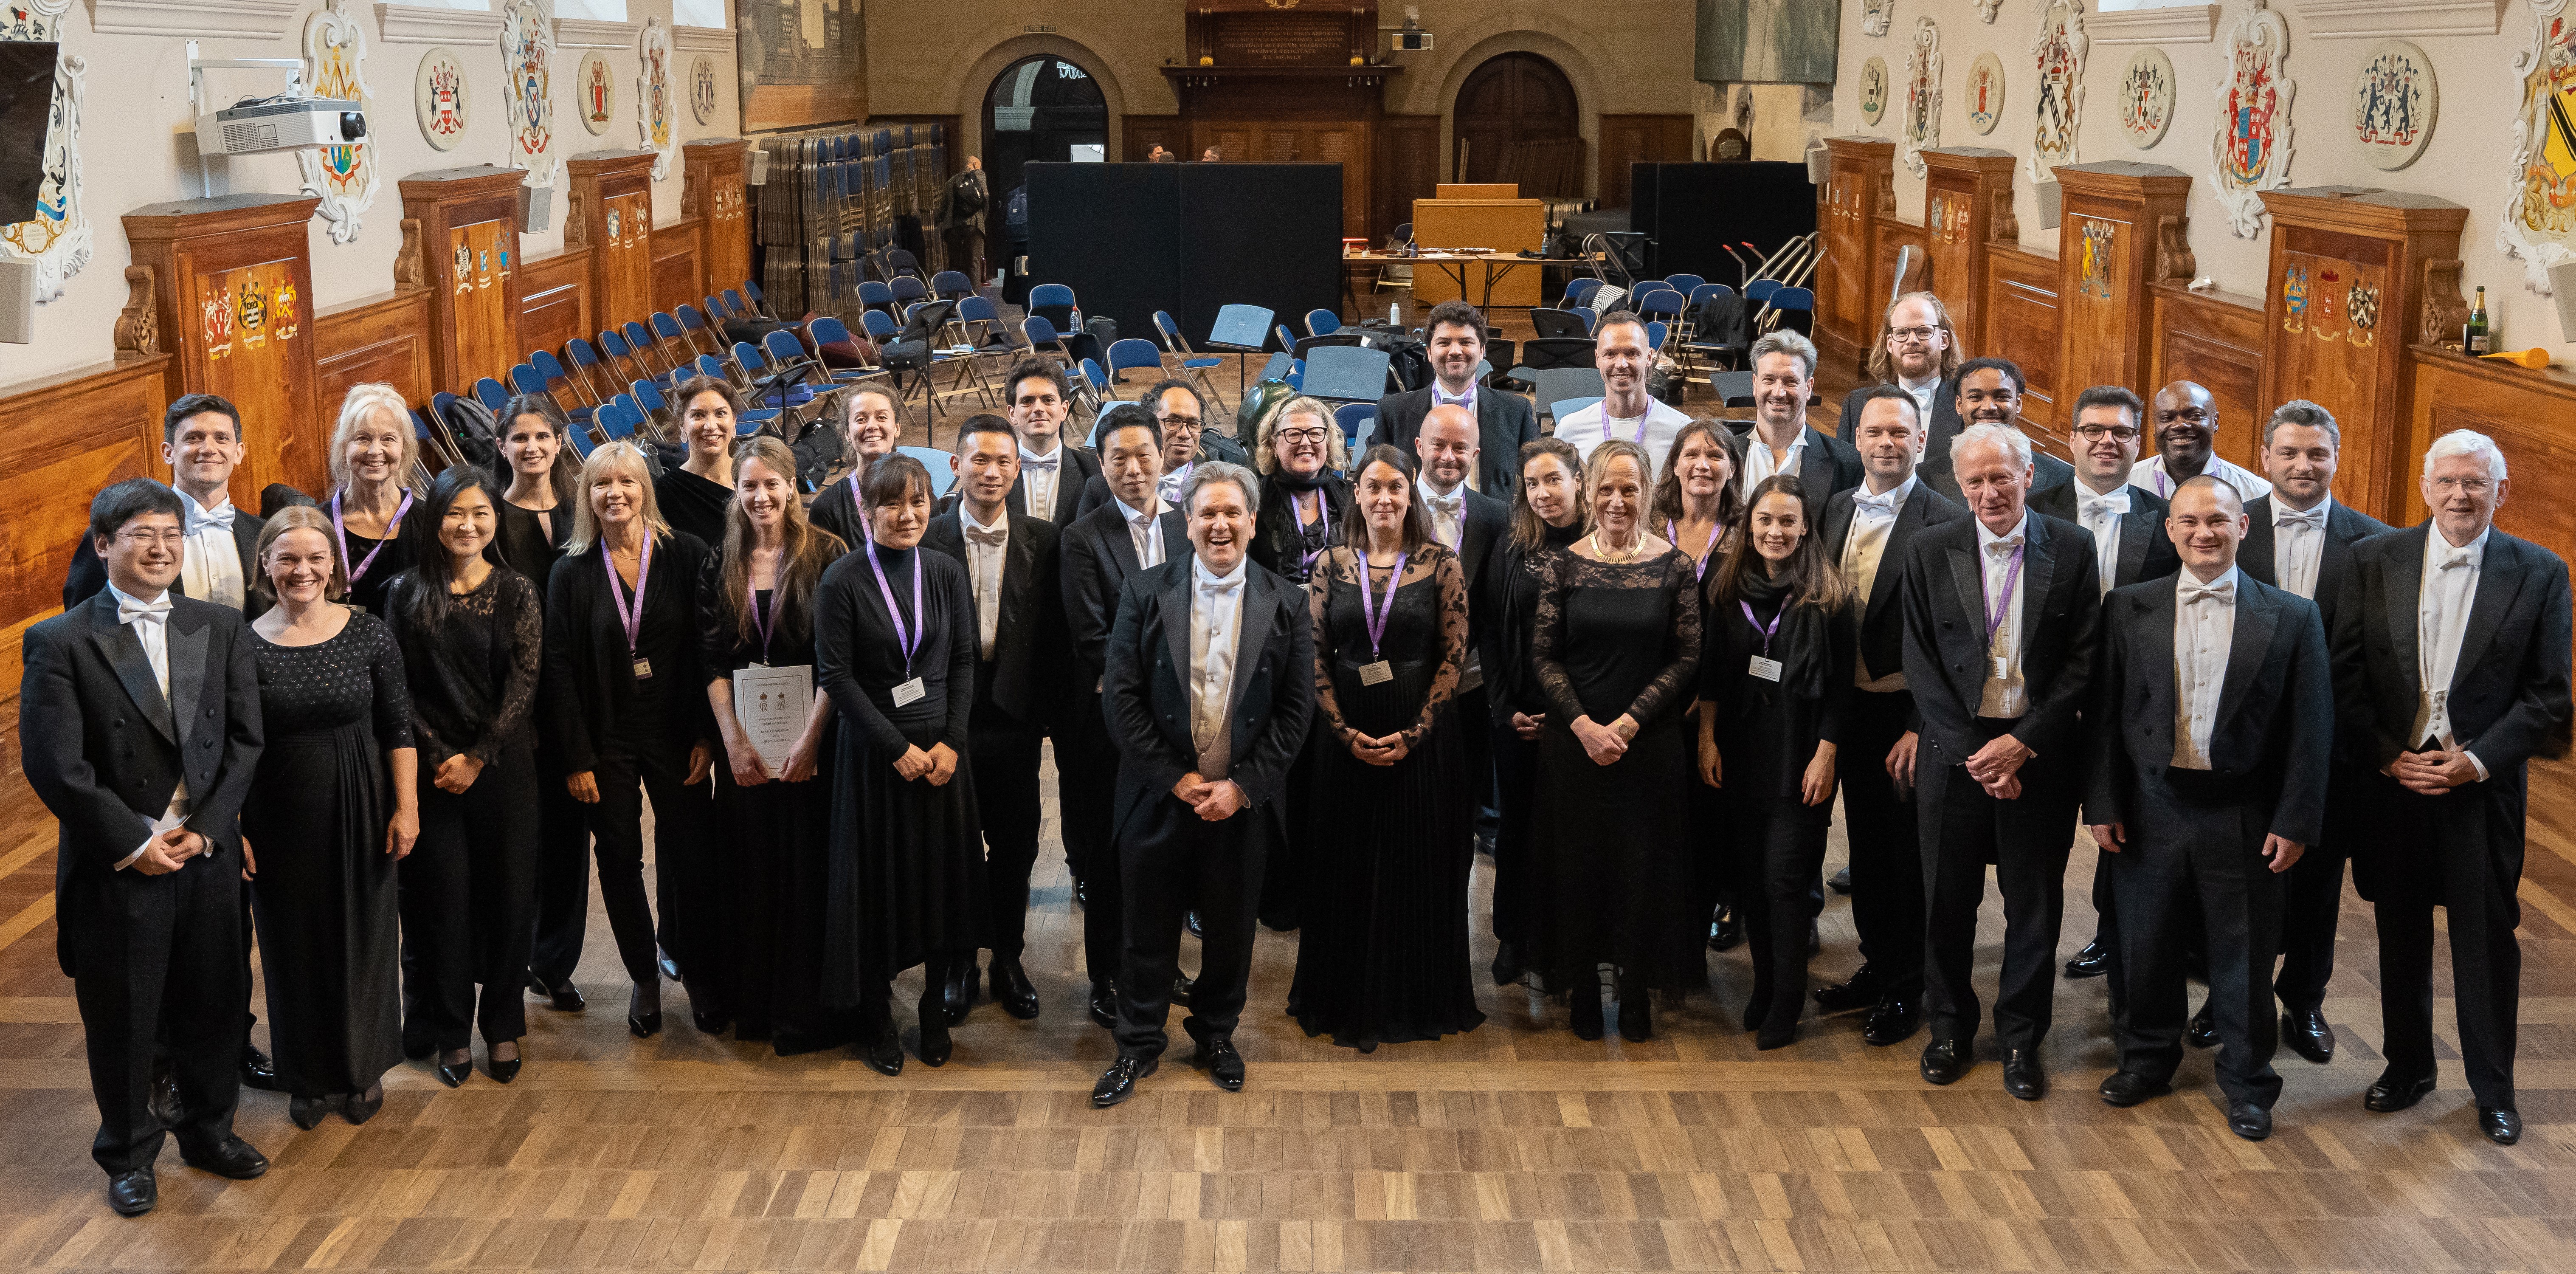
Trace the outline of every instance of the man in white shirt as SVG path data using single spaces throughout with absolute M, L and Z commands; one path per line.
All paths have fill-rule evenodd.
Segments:
M 28 783 L 60 823 L 55 914 L 58 964 L 75 982 L 100 1124 L 91 1155 L 109 1175 L 109 1204 L 124 1216 L 147 1212 L 158 1199 L 153 1162 L 165 1139 L 165 1118 L 151 1107 L 156 1053 L 165 1049 L 180 1100 L 171 1125 L 186 1163 L 243 1180 L 264 1173 L 268 1161 L 233 1133 L 247 996 L 241 915 L 241 841 L 238 816 L 262 747 L 259 678 L 247 623 L 236 610 L 174 594 L 186 542 L 184 499 L 163 485 L 138 477 L 109 486 L 91 503 L 89 551 L 101 559 L 106 582 L 96 596 L 26 631 L 19 728 Z
M 1010 423 L 1020 440 L 1019 476 L 1009 495 L 1010 511 L 1038 518 L 1061 528 L 1078 516 L 1086 481 L 1100 470 L 1096 454 L 1065 443 L 1060 435 L 1070 406 L 1070 386 L 1063 370 L 1050 360 L 1034 355 L 1014 366 L 1006 380 Z
M 1866 372 L 1878 383 L 1896 385 L 1915 400 L 1924 420 L 1924 450 L 1927 455 L 1945 454 L 1948 441 L 1962 427 L 1946 379 L 1959 368 L 1963 355 L 1946 305 L 1932 292 L 1911 292 L 1897 297 L 1883 314 L 1881 335 L 1870 354 Z M 1844 400 L 1836 437 L 1856 446 L 1860 398 L 1856 394 Z
M 2120 1069 L 2099 1088 L 2106 1103 L 2126 1108 L 2167 1090 L 2184 1054 L 2186 950 L 2196 923 L 2205 927 L 2212 1013 L 2220 1043 L 2217 1072 L 2232 1132 L 2250 1141 L 2267 1138 L 2282 1083 L 2270 1064 L 2276 1045 L 2270 980 L 2286 874 L 2323 826 L 2333 733 L 2332 670 L 2315 604 L 2247 577 L 2236 564 L 2247 521 L 2237 491 L 2213 475 L 2199 475 L 2177 489 L 2165 525 L 2183 568 L 2172 581 L 2152 580 L 2116 590 L 2104 606 L 2096 691 L 2086 724 L 2093 761 L 2084 816 L 2104 854 L 2118 913 L 2115 962 L 2123 994 L 2115 1019 Z
M 247 452 L 237 407 L 215 394 L 188 394 L 174 401 L 165 412 L 162 461 L 171 471 L 171 487 L 185 499 L 184 521 L 188 541 L 176 587 L 178 595 L 213 601 L 256 618 L 268 605 L 249 586 L 262 519 L 233 506 L 228 485 Z M 66 610 L 86 600 L 106 585 L 105 567 L 84 538 L 73 550 L 63 592 Z
M 2406 1109 L 2432 1090 L 2436 1080 L 2432 1017 L 2432 907 L 2446 908 L 2461 1061 L 2486 1137 L 2510 1145 L 2522 1134 L 2513 1085 L 2520 969 L 2517 888 L 2524 856 L 2528 760 L 2567 753 L 2570 741 L 2570 597 L 2567 564 L 2558 555 L 2492 526 L 2509 490 L 2505 458 L 2491 438 L 2462 429 L 2437 438 L 2423 460 L 2420 490 L 2431 515 L 2425 524 L 2359 541 L 2332 618 L 2339 724 L 2346 754 L 2375 769 L 2368 818 L 2352 846 L 2356 887 L 2376 908 L 2387 1071 L 2365 1092 L 2364 1107 L 2377 1113 Z
M 2196 383 L 2178 379 L 2159 390 L 2154 399 L 2153 426 L 2158 454 L 2135 464 L 2128 481 L 2165 498 L 2189 477 L 2207 472 L 2234 487 L 2248 503 L 2269 493 L 2271 487 L 2264 477 L 2215 455 L 2214 442 L 2220 416 L 2211 391 Z
M 2316 602 L 2329 631 L 2351 565 L 2353 544 L 2392 528 L 2334 499 L 2331 488 L 2339 462 L 2340 429 L 2326 408 L 2297 399 L 2276 408 L 2266 427 L 2262 459 L 2273 493 L 2247 502 L 2249 528 L 2237 562 L 2247 576 Z M 2332 970 L 2345 866 L 2372 788 L 2370 770 L 2339 757 L 2332 770 L 2324 831 L 2289 873 L 2283 911 L 2283 961 L 2274 985 L 2282 1006 L 2282 1041 L 2309 1062 L 2326 1065 L 2331 1059 L 2337 1040 L 2320 1007 Z
M 1783 330 L 1762 335 L 1749 352 L 1754 371 L 1755 419 L 1747 434 L 1719 433 L 1733 454 L 1739 501 L 1749 506 L 1751 493 L 1763 481 L 1783 472 L 1800 478 L 1808 525 L 1818 525 L 1831 494 L 1859 486 L 1864 475 L 1861 458 L 1848 443 L 1824 435 L 1806 422 L 1818 356 L 1814 345 L 1795 331 Z
M 1126 894 L 1125 961 L 1118 992 L 1117 1059 L 1096 1084 L 1091 1101 L 1102 1108 L 1123 1101 L 1158 1068 L 1185 911 L 1195 908 L 1202 920 L 1201 961 L 1184 1026 L 1198 1046 L 1192 1061 L 1226 1092 L 1242 1089 L 1245 1064 L 1230 1040 L 1245 1001 L 1266 847 L 1280 842 L 1287 772 L 1304 743 L 1314 699 L 1312 626 L 1304 592 L 1249 559 L 1259 485 L 1250 470 L 1222 462 L 1202 462 L 1182 493 L 1194 555 L 1130 577 L 1108 642 L 1103 711 L 1120 758 L 1114 826 Z
M 1644 321 L 1630 311 L 1616 310 L 1601 318 L 1595 330 L 1595 360 L 1603 382 L 1604 401 L 1575 411 L 1555 423 L 1553 436 L 1574 446 L 1587 462 L 1593 449 L 1611 436 L 1628 439 L 1643 445 L 1652 466 L 1660 466 L 1669 453 L 1674 438 L 1691 417 L 1651 397 L 1647 388 L 1653 355 Z M 1645 486 L 1651 488 L 1656 474 L 1649 472 Z

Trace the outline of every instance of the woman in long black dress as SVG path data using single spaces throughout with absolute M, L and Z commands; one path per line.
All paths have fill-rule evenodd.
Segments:
M 417 468 L 416 433 L 401 393 L 389 383 L 366 383 L 352 386 L 345 394 L 327 456 L 334 489 L 321 505 L 328 516 L 348 586 L 347 602 L 372 615 L 381 615 L 389 581 L 412 565 L 411 549 L 401 531 L 416 502 L 410 486 Z
M 663 1026 L 655 919 L 642 879 L 644 796 L 649 795 L 655 818 L 656 874 L 662 906 L 660 939 L 686 980 L 698 968 L 711 974 L 690 986 L 693 1015 L 702 1030 L 722 1030 L 721 988 L 699 938 L 712 922 L 713 871 L 707 779 L 716 739 L 699 666 L 696 593 L 707 550 L 695 537 L 670 529 L 660 518 L 644 456 L 632 443 L 621 441 L 600 445 L 585 463 L 572 541 L 548 588 L 541 695 L 545 728 L 568 771 L 565 787 L 583 805 L 594 841 L 602 897 L 624 968 L 634 982 L 627 1021 L 632 1034 L 649 1038 Z
M 843 1045 L 855 1038 L 848 1015 L 824 1008 L 819 953 L 824 950 L 834 713 L 829 696 L 815 692 L 801 730 L 778 763 L 765 761 L 737 716 L 734 676 L 746 669 L 803 670 L 810 689 L 815 665 L 815 599 L 822 573 L 845 550 L 839 539 L 809 524 L 795 487 L 796 460 L 786 444 L 764 435 L 746 443 L 735 464 L 736 494 L 721 549 L 708 555 L 699 586 L 699 635 L 707 692 L 727 761 L 716 769 L 717 810 L 731 848 L 724 877 L 726 962 L 736 980 L 728 995 L 738 1039 L 770 1039 L 781 1057 Z
M 1546 887 L 1533 966 L 1551 990 L 1569 995 L 1575 1034 L 1597 1039 L 1604 1029 L 1597 966 L 1613 965 L 1619 988 L 1619 1030 L 1624 1039 L 1652 1037 L 1650 992 L 1678 993 L 1705 984 L 1705 959 L 1690 911 L 1686 808 L 1691 759 L 1682 710 L 1692 696 L 1701 650 L 1701 625 L 1691 559 L 1645 529 L 1647 457 L 1635 443 L 1614 438 L 1596 447 L 1587 463 L 1585 496 L 1593 531 L 1544 563 L 1533 645 L 1533 674 L 1551 703 L 1542 746 L 1539 810 L 1541 874 Z
M 715 377 L 699 376 L 682 381 L 674 393 L 677 433 L 687 452 L 682 466 L 664 469 L 655 482 L 657 502 L 671 528 L 691 535 L 710 547 L 724 539 L 727 510 L 733 501 L 733 453 L 736 425 L 744 406 L 731 383 Z
M 1328 747 L 1312 791 L 1322 832 L 1310 848 L 1317 896 L 1302 931 L 1288 1009 L 1310 1036 L 1331 1033 L 1336 1043 L 1371 1053 L 1379 1043 L 1435 1039 L 1480 1025 L 1469 965 L 1468 887 L 1474 852 L 1464 804 L 1451 798 L 1465 780 L 1454 702 L 1469 630 L 1466 588 L 1460 559 L 1435 539 L 1401 452 L 1382 444 L 1369 450 L 1359 468 L 1345 546 L 1328 550 L 1309 584 L 1318 695 L 1315 731 Z
M 401 900 L 409 954 L 407 1007 L 425 1021 L 410 1031 L 436 1048 L 435 1074 L 452 1088 L 471 1075 L 471 1034 L 478 1025 L 486 1045 L 486 1071 L 504 1084 L 518 1074 L 526 1026 L 522 989 L 532 938 L 539 779 L 533 760 L 534 714 L 542 658 L 543 612 L 535 585 L 500 561 L 495 538 L 500 493 L 482 470 L 457 466 L 434 480 L 410 531 L 429 541 L 416 547 L 416 564 L 389 588 L 387 620 L 399 641 L 409 681 L 413 736 L 419 751 L 420 840 L 403 870 Z
M 301 1128 L 314 1128 L 335 1099 L 351 1123 L 365 1123 L 382 1105 L 381 1075 L 401 1061 L 397 863 L 411 850 L 421 826 L 414 793 L 415 759 L 402 663 L 394 637 L 382 621 L 331 601 L 345 584 L 329 522 L 315 510 L 290 507 L 267 521 L 257 546 L 258 586 L 276 605 L 252 624 L 266 743 L 242 815 L 246 872 L 252 879 L 277 1083 L 290 1094 L 290 1116 Z
M 1536 929 L 1536 910 L 1546 888 L 1535 871 L 1535 806 L 1541 740 L 1550 707 L 1532 672 L 1530 639 L 1534 631 L 1544 558 L 1568 548 L 1585 533 L 1581 455 L 1572 445 L 1549 437 L 1524 443 L 1519 454 L 1520 481 L 1514 495 L 1511 533 L 1489 556 L 1478 605 L 1487 616 L 1479 650 L 1488 685 L 1500 818 L 1494 842 L 1491 924 L 1498 948 L 1490 971 L 1497 986 L 1522 981 Z
M 1281 405 L 1260 427 L 1253 456 L 1264 486 L 1249 552 L 1255 562 L 1295 585 L 1305 586 L 1321 557 L 1338 538 L 1350 504 L 1349 484 L 1339 475 L 1347 464 L 1347 444 L 1330 408 L 1319 400 L 1300 396 Z M 1272 929 L 1291 930 L 1300 926 L 1315 880 L 1311 865 L 1292 855 L 1273 854 L 1263 882 L 1258 918 Z M 1331 744 L 1312 731 L 1286 779 L 1288 792 L 1308 792 Z M 1308 801 L 1291 801 L 1285 813 L 1287 844 L 1308 847 L 1320 833 Z
M 1825 855 L 1836 776 L 1837 741 L 1853 695 L 1856 635 L 1850 589 L 1824 551 L 1820 531 L 1806 523 L 1802 484 L 1795 475 L 1779 475 L 1755 485 L 1742 534 L 1726 549 L 1701 667 L 1698 766 L 1703 784 L 1723 792 L 1728 832 L 1740 849 L 1736 890 L 1750 939 L 1756 983 L 1742 1021 L 1763 1050 L 1792 1043 L 1805 1000 L 1809 902 Z
M 1742 519 L 1733 459 L 1716 422 L 1695 419 L 1677 433 L 1661 468 L 1648 524 L 1694 561 L 1705 634 L 1715 602 L 1718 578 L 1713 569 Z M 1716 788 L 1697 781 L 1689 785 L 1688 819 L 1693 842 L 1693 909 L 1708 916 L 1710 947 L 1726 951 L 1741 940 L 1741 921 L 1728 905 L 1736 872 L 1729 856 L 1723 800 Z M 1704 700 L 1697 711 L 1704 715 L 1709 709 Z
M 807 512 L 810 521 L 818 528 L 839 538 L 845 546 L 854 547 L 867 536 L 867 520 L 861 512 L 861 490 L 869 466 L 876 460 L 895 453 L 902 428 L 900 406 L 894 391 L 881 383 L 868 383 L 847 391 L 843 425 L 845 441 L 853 466 L 849 472 L 816 492 Z
M 554 567 L 569 542 L 581 494 L 580 467 L 568 440 L 574 426 L 549 394 L 530 394 L 511 398 L 500 414 L 500 454 L 494 477 L 505 487 L 498 509 L 496 543 L 503 563 L 529 581 L 542 608 Z M 533 936 L 528 964 L 526 987 L 564 1012 L 586 1008 L 583 994 L 571 980 L 585 939 L 590 877 L 590 838 L 582 806 L 565 787 L 566 768 L 545 731 L 536 733 L 534 758 L 538 797 Z
M 944 1065 L 953 1048 L 940 990 L 949 962 L 972 958 L 982 941 L 984 854 L 970 769 L 963 766 L 978 649 L 976 612 L 965 568 L 952 558 L 917 548 L 931 516 L 932 488 L 926 470 L 911 457 L 897 455 L 873 463 L 862 492 L 872 516 L 871 536 L 826 571 L 815 606 L 819 681 L 843 722 L 834 768 L 824 990 L 830 1005 L 859 1010 L 859 1056 L 882 1074 L 899 1074 L 904 1059 L 890 1014 L 891 980 L 915 963 L 925 966 L 916 1052 L 927 1065 Z

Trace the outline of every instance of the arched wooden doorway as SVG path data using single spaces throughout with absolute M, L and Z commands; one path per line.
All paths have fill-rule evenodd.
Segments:
M 1553 61 L 1535 52 L 1515 51 L 1495 55 L 1476 68 L 1461 87 L 1454 107 L 1452 180 L 1467 182 L 1518 181 L 1522 197 L 1580 197 L 1583 175 L 1579 104 L 1569 79 Z
M 1015 62 L 998 74 L 985 95 L 982 119 L 985 167 L 996 202 L 1022 182 L 1021 168 L 1027 162 L 1061 162 L 1078 158 L 1105 159 L 1108 110 L 1099 84 L 1081 67 L 1059 56 L 1039 55 Z

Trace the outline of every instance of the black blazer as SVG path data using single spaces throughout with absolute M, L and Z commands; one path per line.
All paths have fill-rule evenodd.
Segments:
M 1866 475 L 1859 454 L 1852 446 L 1824 435 L 1811 426 L 1804 426 L 1805 442 L 1799 453 L 1800 465 L 1798 475 L 1804 491 L 1805 514 L 1809 527 L 1820 525 L 1829 499 L 1835 493 L 1859 487 Z M 1742 474 L 1750 447 L 1762 445 L 1753 431 L 1739 434 L 1727 429 L 1719 433 L 1731 452 L 1735 473 Z
M 589 551 L 561 559 L 548 585 L 541 692 L 544 708 L 541 731 L 568 775 L 595 769 L 601 741 L 618 731 L 621 718 L 614 705 L 633 694 L 635 682 L 622 625 L 601 570 L 587 567 L 606 549 L 595 543 Z M 648 599 L 666 597 L 681 610 L 688 633 L 683 667 L 670 670 L 673 685 L 688 687 L 685 723 L 673 722 L 685 738 L 715 743 L 720 739 L 707 698 L 697 635 L 697 587 L 709 549 L 686 532 L 673 531 L 655 543 L 655 567 L 646 581 Z
M 1193 560 L 1180 557 L 1128 579 L 1107 648 L 1102 709 L 1120 760 L 1112 834 L 1150 801 L 1168 798 L 1171 787 L 1198 765 L 1192 738 L 1189 689 Z M 1231 736 L 1232 778 L 1252 805 L 1264 808 L 1275 823 L 1290 766 L 1304 745 L 1315 696 L 1312 626 L 1306 593 L 1255 563 L 1246 562 L 1228 719 Z
M 1532 402 L 1519 395 L 1480 384 L 1475 395 L 1479 431 L 1478 484 L 1482 491 L 1507 500 L 1518 486 L 1520 446 L 1541 436 Z M 1411 456 L 1422 422 L 1433 405 L 1434 386 L 1387 395 L 1377 403 L 1374 440 L 1391 444 Z
M 1254 562 L 1277 575 L 1294 578 L 1290 569 L 1302 558 L 1295 506 L 1295 494 L 1273 476 L 1262 477 L 1262 502 L 1256 513 L 1250 554 Z M 1339 543 L 1351 499 L 1351 487 L 1345 478 L 1326 474 L 1319 487 L 1329 531 L 1328 543 Z
M 1066 528 L 1059 540 L 1059 587 L 1076 679 L 1076 696 L 1095 692 L 1104 675 L 1107 643 L 1125 585 L 1141 569 L 1122 506 L 1094 510 Z M 1185 518 L 1178 510 L 1167 509 L 1159 518 L 1165 562 L 1188 561 L 1195 553 L 1187 538 Z
M 57 898 L 74 901 L 96 895 L 67 887 L 76 874 L 109 872 L 145 842 L 184 776 L 192 799 L 186 826 L 206 839 L 216 863 L 185 870 L 236 871 L 225 858 L 239 847 L 239 814 L 264 744 L 258 671 L 246 619 L 226 606 L 174 597 L 166 631 L 170 688 L 165 698 L 137 635 L 118 619 L 116 599 L 103 588 L 91 598 L 29 628 L 24 635 L 19 732 L 25 778 L 58 821 Z M 57 962 L 71 976 L 78 929 L 101 920 L 67 905 L 57 918 Z
M 1954 474 L 1949 441 L 1945 438 L 1937 450 L 1928 450 L 1918 472 L 1925 484 L 1965 507 L 1966 501 Z M 2074 484 L 2075 478 L 2073 466 L 2033 445 L 2033 477 L 2031 495 Z
M 2127 488 L 2132 508 L 2121 520 L 2113 585 L 2115 589 L 2143 582 L 2171 577 L 2181 571 L 2180 558 L 2162 524 L 2169 508 L 2168 502 L 2143 488 L 2132 485 Z M 2079 482 L 2032 493 L 2027 500 L 2031 509 L 2082 527 L 2078 516 L 2080 499 L 2088 492 Z
M 1910 546 L 1918 532 L 1968 516 L 1963 507 L 1918 481 L 1889 531 L 1859 624 L 1858 656 L 1873 676 L 1883 676 L 1902 669 L 1902 593 Z M 1837 564 L 1842 563 L 1856 509 L 1857 488 L 1835 493 L 1828 502 L 1821 522 L 1828 559 Z
M 2508 778 L 2517 790 L 2529 757 L 2563 755 L 2570 742 L 2570 590 L 2567 564 L 2555 554 L 2498 530 L 2490 530 L 2447 704 L 2455 736 L 2498 779 Z M 2434 533 L 2430 521 L 2352 544 L 2350 567 L 2336 606 L 2333 639 L 2340 727 L 2348 757 L 2375 772 L 2423 741 L 2408 738 L 2420 699 L 2418 622 L 2425 537 Z
M 1923 732 L 1945 752 L 1964 760 L 1985 744 L 1987 735 L 1976 725 L 1986 662 L 1985 619 L 1977 519 L 1972 515 L 1920 532 L 1909 549 L 1903 588 L 1903 664 Z M 2066 754 L 2077 738 L 2077 714 L 2088 702 L 2101 602 L 2091 536 L 2081 527 L 2033 512 L 2027 515 L 2021 586 L 2024 591 L 2021 660 L 2029 706 L 2009 733 L 2039 754 L 2067 759 L 2071 774 L 2081 774 L 2081 758 Z
M 104 560 L 96 552 L 85 528 L 74 545 L 62 593 L 66 613 L 104 590 L 108 581 Z M 270 602 L 251 586 L 257 578 L 256 545 L 265 521 L 236 505 L 231 529 L 240 555 L 245 591 L 244 616 L 255 619 L 269 608 Z M 171 588 L 172 596 L 185 596 L 183 586 L 175 580 Z
M 1962 431 L 1963 425 L 1956 409 L 1956 387 L 1953 379 L 1945 378 L 1935 390 L 1927 430 L 1926 457 L 1946 454 L 1950 440 Z M 1843 442 L 1854 445 L 1859 416 L 1863 401 L 1860 391 L 1871 386 L 1861 386 L 1845 396 L 1841 405 L 1836 437 Z
M 1057 721 L 1065 646 L 1057 530 L 1048 523 L 1022 515 L 1007 515 L 1009 524 L 993 659 L 977 664 L 984 697 L 1021 722 L 1045 724 Z M 934 518 L 924 530 L 921 546 L 947 555 L 971 572 L 960 512 L 953 509 Z
M 1457 549 L 1470 600 L 1470 649 L 1480 649 L 1480 635 L 1489 609 L 1475 606 L 1493 549 L 1508 537 L 1510 524 L 1508 506 L 1504 501 L 1469 488 L 1463 492 L 1460 539 Z
M 2333 735 L 2332 674 L 2321 620 L 2313 603 L 2240 574 L 2231 646 L 2211 733 L 2208 780 L 2227 784 L 2244 807 L 2271 812 L 2262 830 L 2242 828 L 2258 844 L 2263 830 L 2306 846 L 2317 843 L 2325 820 Z M 2175 637 L 2179 605 L 2175 581 L 2167 577 L 2118 588 L 2103 601 L 2094 701 L 2085 709 L 2093 748 L 2083 816 L 2092 825 L 2135 820 L 2146 803 L 2170 803 L 2178 688 L 2175 670 Z
M 1053 492 L 1053 511 L 1043 519 L 1058 527 L 1068 526 L 1080 516 L 1084 491 L 1088 480 L 1102 472 L 1096 452 L 1073 446 L 1068 442 L 1058 444 L 1062 456 Z M 1015 515 L 1029 515 L 1024 474 L 1014 484 L 1006 498 L 1007 508 Z
M 2314 588 L 2314 599 L 2331 633 L 2336 605 L 2351 566 L 2353 543 L 2389 532 L 2394 528 L 2335 499 L 2329 506 L 2323 543 Z M 2273 522 L 2275 497 L 2266 495 L 2244 505 L 2251 524 L 2239 549 L 2238 566 L 2247 574 L 2267 584 L 2278 586 L 2275 560 L 2277 533 Z
M 1201 433 L 1201 444 L 1193 458 L 1192 464 L 1213 460 L 1250 466 L 1247 454 L 1233 439 L 1210 431 Z M 1114 499 L 1103 469 L 1097 471 L 1084 483 L 1076 517 L 1088 515 L 1093 509 Z M 1094 450 L 1093 455 L 1096 464 L 1098 455 Z

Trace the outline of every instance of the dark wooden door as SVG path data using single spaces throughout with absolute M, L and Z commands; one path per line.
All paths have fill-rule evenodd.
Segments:
M 1579 108 L 1571 84 L 1553 61 L 1533 52 L 1509 52 L 1492 57 L 1477 68 L 1462 87 L 1455 105 L 1452 162 L 1453 179 L 1462 182 L 1490 182 L 1514 179 L 1506 168 L 1508 155 L 1530 143 L 1578 137 L 1580 130 Z M 1581 193 L 1524 189 L 1520 193 L 1525 197 Z

